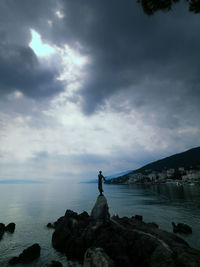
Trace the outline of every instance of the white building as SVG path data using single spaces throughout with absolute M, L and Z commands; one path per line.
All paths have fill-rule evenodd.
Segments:
M 185 172 L 187 173 L 181 177 L 183 178 L 181 179 L 186 180 L 196 180 L 200 179 L 200 170 L 189 170 Z
M 171 168 L 167 170 L 167 177 L 169 178 L 173 176 L 175 172 L 175 169 L 173 168 Z

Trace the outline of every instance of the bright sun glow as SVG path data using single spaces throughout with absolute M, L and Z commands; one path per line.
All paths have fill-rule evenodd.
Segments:
M 30 43 L 29 44 L 29 45 L 34 51 L 36 55 L 41 56 L 47 56 L 53 53 L 54 51 L 53 47 L 49 46 L 51 45 L 45 44 L 43 43 L 41 39 L 41 37 L 36 31 L 31 29 L 32 39 Z
M 58 10 L 55 12 L 56 16 L 60 19 L 63 19 L 64 18 L 64 14 L 62 13 Z

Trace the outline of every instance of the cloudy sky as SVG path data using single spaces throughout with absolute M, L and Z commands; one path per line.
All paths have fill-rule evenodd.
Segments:
M 131 0 L 124 1 L 116 0 L 103 1 L 98 0 L 0 0 L 0 179 L 90 179 L 96 177 L 99 168 L 106 175 L 137 168 L 154 160 L 200 145 L 200 121 L 199 117 L 200 107 L 200 16 L 188 12 L 188 6 L 180 3 L 175 5 L 170 13 L 159 12 L 152 16 L 145 15 L 140 5 Z

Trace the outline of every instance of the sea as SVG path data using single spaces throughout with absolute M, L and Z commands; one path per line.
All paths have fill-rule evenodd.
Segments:
M 63 263 L 63 266 L 67 266 L 66 257 L 52 248 L 51 241 L 53 230 L 46 227 L 47 223 L 56 221 L 59 217 L 63 216 L 66 210 L 70 209 L 79 213 L 83 211 L 90 213 L 98 195 L 97 184 L 93 183 L 80 183 L 64 181 L 60 182 L 32 183 L 18 184 L 14 183 L 4 184 L 0 184 L 0 222 L 7 224 L 11 222 L 16 222 L 16 228 L 14 234 L 5 233 L 0 243 L 0 267 L 9 266 L 8 261 L 13 257 L 18 255 L 26 248 L 35 243 L 39 243 L 41 247 L 41 256 L 31 264 L 29 266 L 44 266 L 54 260 L 58 260 Z M 109 209 L 111 215 L 127 216 L 142 215 L 145 222 L 156 222 L 160 228 L 172 232 L 172 227 L 171 222 L 180 223 L 185 223 L 191 226 L 193 230 L 193 235 L 179 235 L 188 242 L 190 246 L 200 249 L 200 233 L 199 229 L 200 221 L 200 186 L 196 185 L 189 185 L 179 186 L 172 184 L 148 185 L 108 185 L 104 184 L 104 194 L 108 201 Z M 27 266 L 20 264 L 18 266 Z

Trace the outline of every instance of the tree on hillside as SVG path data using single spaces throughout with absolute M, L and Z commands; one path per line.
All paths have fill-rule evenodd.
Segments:
M 160 10 L 164 11 L 168 11 L 171 10 L 172 6 L 173 5 L 181 0 L 137 0 L 137 2 L 141 4 L 145 13 L 149 15 L 151 15 Z M 189 11 L 196 13 L 200 13 L 200 0 L 183 0 L 187 2 L 188 2 L 189 7 Z

